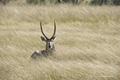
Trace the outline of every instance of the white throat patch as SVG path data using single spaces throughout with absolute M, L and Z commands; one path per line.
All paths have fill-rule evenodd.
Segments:
M 38 50 L 34 52 L 38 53 L 41 51 Z

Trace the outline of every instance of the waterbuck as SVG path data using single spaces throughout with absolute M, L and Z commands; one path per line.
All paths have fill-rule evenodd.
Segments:
M 32 56 L 30 57 L 35 59 L 41 57 L 46 57 L 55 53 L 55 47 L 53 42 L 56 36 L 55 37 L 56 29 L 56 23 L 54 21 L 54 32 L 51 38 L 46 37 L 43 31 L 41 21 L 40 24 L 41 31 L 43 35 L 42 37 L 41 35 L 41 40 L 46 42 L 46 49 L 45 50 L 41 50 L 33 51 L 35 52 L 31 55 Z M 43 36 L 44 36 L 44 37 L 43 38 Z

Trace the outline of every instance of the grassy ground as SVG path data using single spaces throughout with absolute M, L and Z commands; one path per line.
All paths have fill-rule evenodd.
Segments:
M 13 5 L 15 6 L 8 5 L 10 6 L 0 6 L 0 80 L 119 80 L 120 78 L 120 7 L 114 6 L 78 6 L 66 5 L 62 5 L 42 6 L 35 6 L 31 5 L 31 6 L 27 5 L 21 6 Z M 56 36 L 55 45 L 57 52 L 57 56 L 50 56 L 49 58 L 40 60 L 32 60 L 30 57 L 32 53 L 36 50 L 41 50 L 45 48 L 45 43 L 40 40 L 40 36 L 42 35 L 40 31 L 39 24 L 40 21 L 42 21 L 45 34 L 50 38 L 53 33 L 53 22 L 56 21 L 57 27 L 57 31 Z

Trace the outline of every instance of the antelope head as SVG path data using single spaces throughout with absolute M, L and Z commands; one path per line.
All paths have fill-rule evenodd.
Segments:
M 56 29 L 56 23 L 54 21 L 54 32 L 51 38 L 48 38 L 44 33 L 42 27 L 42 23 L 40 21 L 40 25 L 41 31 L 43 35 L 42 37 L 41 35 L 41 40 L 46 42 L 46 50 L 55 50 L 55 47 L 53 42 L 56 36 L 55 37 Z

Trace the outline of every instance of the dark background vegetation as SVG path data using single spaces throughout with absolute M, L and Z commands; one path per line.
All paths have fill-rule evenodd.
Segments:
M 90 3 L 90 4 L 95 5 L 104 5 L 102 4 L 107 5 L 111 5 L 109 4 L 114 5 L 120 5 L 120 0 L 91 0 Z M 76 4 L 80 4 L 86 0 L 49 0 L 50 3 L 69 3 Z M 27 3 L 34 3 L 35 4 L 44 3 L 48 0 L 26 0 Z M 88 3 L 88 1 L 85 2 Z
M 58 4 L 63 3 L 67 3 L 78 4 L 82 4 L 83 1 L 86 5 L 87 4 L 89 3 L 89 5 L 120 5 L 120 0 L 89 0 L 91 1 L 85 0 L 26 0 L 26 3 L 31 4 L 46 4 L 48 2 L 53 4 L 57 4 L 58 2 Z M 13 1 L 11 0 L 0 0 L 0 2 L 3 2 L 3 4 L 7 4 L 9 1 Z M 16 1 L 18 0 L 13 0 Z

